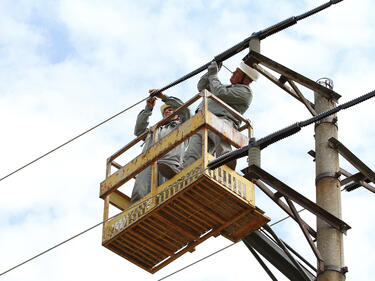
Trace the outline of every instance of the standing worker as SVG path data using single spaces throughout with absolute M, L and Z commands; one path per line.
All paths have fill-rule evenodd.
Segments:
M 147 128 L 149 123 L 149 118 L 152 114 L 153 109 L 157 98 L 160 98 L 164 103 L 161 107 L 161 113 L 164 119 L 174 113 L 175 109 L 183 105 L 183 102 L 178 98 L 166 95 L 161 92 L 161 93 L 154 97 L 147 98 L 145 109 L 140 112 L 137 117 L 134 133 L 137 136 L 141 135 Z M 166 154 L 162 158 L 158 160 L 158 169 L 157 184 L 160 185 L 170 178 L 180 170 L 182 165 L 182 157 L 185 150 L 185 144 L 182 143 Z M 139 200 L 148 194 L 151 190 L 151 166 L 149 166 L 139 173 L 136 177 L 131 197 L 131 204 Z M 158 128 L 158 139 L 161 139 L 167 135 L 178 126 L 190 118 L 190 110 L 187 108 L 180 113 L 175 115 L 169 122 Z M 153 134 L 149 133 L 145 139 L 144 146 L 142 153 L 145 153 L 153 144 Z M 152 89 L 148 92 L 152 94 L 158 91 L 157 89 Z
M 214 60 L 208 67 L 208 72 L 202 76 L 197 85 L 199 91 L 206 89 L 210 91 L 210 92 L 231 107 L 243 115 L 249 107 L 252 100 L 252 92 L 249 86 L 250 83 L 257 80 L 259 76 L 258 72 L 241 61 L 240 65 L 233 73 L 230 79 L 231 85 L 223 85 L 218 78 L 217 74 L 219 70 L 217 64 Z M 202 153 L 202 130 L 196 134 L 192 136 L 189 142 L 189 146 L 184 156 L 183 168 L 188 166 L 201 157 Z M 221 119 L 230 126 L 238 129 L 241 123 L 241 121 L 236 118 L 224 108 L 211 99 L 208 99 L 208 110 Z M 208 152 L 218 157 L 232 150 L 231 146 L 219 136 L 209 130 L 208 133 Z M 227 164 L 227 165 L 234 170 L 236 165 L 235 160 Z M 202 102 L 198 107 L 196 111 L 197 112 L 202 110 Z

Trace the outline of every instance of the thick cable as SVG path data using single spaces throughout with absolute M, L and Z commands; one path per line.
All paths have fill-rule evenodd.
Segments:
M 5 176 L 3 176 L 0 180 L 1 181 L 14 174 L 27 167 L 43 158 L 75 140 L 100 126 L 118 116 L 137 105 L 149 98 L 147 97 L 140 101 L 112 116 L 108 118 L 78 135 L 58 146 L 44 154 L 38 157 L 17 169 L 13 171 Z
M 343 0 L 332 0 L 308 12 L 302 14 L 298 16 L 291 17 L 287 19 L 269 27 L 265 29 L 254 33 L 250 36 L 239 43 L 220 54 L 216 56 L 213 60 L 175 81 L 160 89 L 137 103 L 107 119 L 73 138 L 69 140 L 37 158 L 3 177 L 0 180 L 1 181 L 34 163 L 55 151 L 96 128 L 121 114 L 150 97 L 156 96 L 162 92 L 192 77 L 206 69 L 210 65 L 212 61 L 221 62 L 233 56 L 238 53 L 247 48 L 250 41 L 252 38 L 264 39 L 269 36 L 293 25 L 297 23 L 298 21 L 310 16 L 326 8 Z

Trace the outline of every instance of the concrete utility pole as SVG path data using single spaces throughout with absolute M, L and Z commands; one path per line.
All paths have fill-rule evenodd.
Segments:
M 316 174 L 316 203 L 321 207 L 325 209 L 335 216 L 341 219 L 341 198 L 340 183 L 338 177 L 339 165 L 338 156 L 338 152 L 330 147 L 328 140 L 332 137 L 337 138 L 338 132 L 336 113 L 318 122 L 315 127 Z M 342 281 L 346 280 L 343 269 L 344 260 L 343 247 L 343 234 L 338 230 L 332 227 L 322 220 L 317 217 L 317 246 L 323 258 L 325 267 L 324 271 L 318 275 L 317 281 Z M 317 114 L 321 113 L 330 109 L 336 107 L 335 101 L 331 100 L 319 93 L 315 93 L 315 109 Z M 334 88 L 331 80 L 327 78 L 318 79 L 318 83 L 330 88 Z

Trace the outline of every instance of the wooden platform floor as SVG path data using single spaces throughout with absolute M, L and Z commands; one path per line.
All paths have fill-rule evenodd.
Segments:
M 229 173 L 222 169 L 199 174 L 186 180 L 181 180 L 179 186 L 161 191 L 158 195 L 153 197 L 155 207 L 148 212 L 143 210 L 143 214 L 122 230 L 102 243 L 105 247 L 152 273 L 157 271 L 185 253 L 194 251 L 195 247 L 210 237 L 221 235 L 235 242 L 257 229 L 269 221 L 260 209 L 256 208 L 252 201 L 244 200 L 249 198 L 249 192 L 253 192 L 253 185 L 249 182 L 243 182 L 244 178 L 240 177 L 242 182 L 238 181 L 228 167 Z

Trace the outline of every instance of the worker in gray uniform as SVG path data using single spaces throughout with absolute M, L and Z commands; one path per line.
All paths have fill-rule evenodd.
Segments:
M 210 91 L 210 92 L 231 107 L 243 115 L 249 107 L 252 100 L 252 92 L 249 86 L 250 83 L 257 80 L 259 75 L 257 71 L 241 61 L 240 65 L 233 73 L 230 79 L 231 85 L 223 85 L 218 78 L 217 74 L 219 70 L 217 63 L 214 61 L 208 66 L 208 72 L 202 76 L 197 85 L 199 91 L 206 89 Z M 200 131 L 190 138 L 189 145 L 184 156 L 183 168 L 187 167 L 202 156 L 202 131 Z M 242 122 L 224 108 L 211 99 L 208 99 L 208 110 L 230 126 L 238 129 L 241 123 Z M 208 152 L 218 157 L 232 150 L 231 145 L 210 130 L 208 130 Z M 234 170 L 237 162 L 233 161 L 227 164 L 229 166 Z M 202 102 L 197 108 L 196 112 L 202 110 Z
M 161 107 L 161 113 L 164 118 L 174 113 L 175 109 L 184 104 L 181 100 L 175 97 L 165 95 L 162 92 L 154 97 L 147 98 L 145 109 L 138 114 L 134 131 L 134 135 L 138 136 L 145 132 L 149 124 L 149 118 L 152 114 L 153 109 L 157 98 L 160 98 L 164 103 Z M 186 147 L 184 142 L 158 160 L 158 168 L 157 185 L 164 183 L 169 178 L 170 178 L 180 170 L 181 170 L 183 153 L 184 153 Z M 131 202 L 133 203 L 139 200 L 148 194 L 151 190 L 151 166 L 149 166 L 139 173 L 136 177 L 131 197 Z M 165 124 L 158 129 L 158 139 L 161 139 L 167 135 L 178 126 L 190 118 L 190 112 L 188 107 Z M 145 140 L 142 153 L 145 153 L 153 144 L 153 134 L 149 133 Z M 158 89 L 153 89 L 148 91 L 151 94 L 155 93 Z

